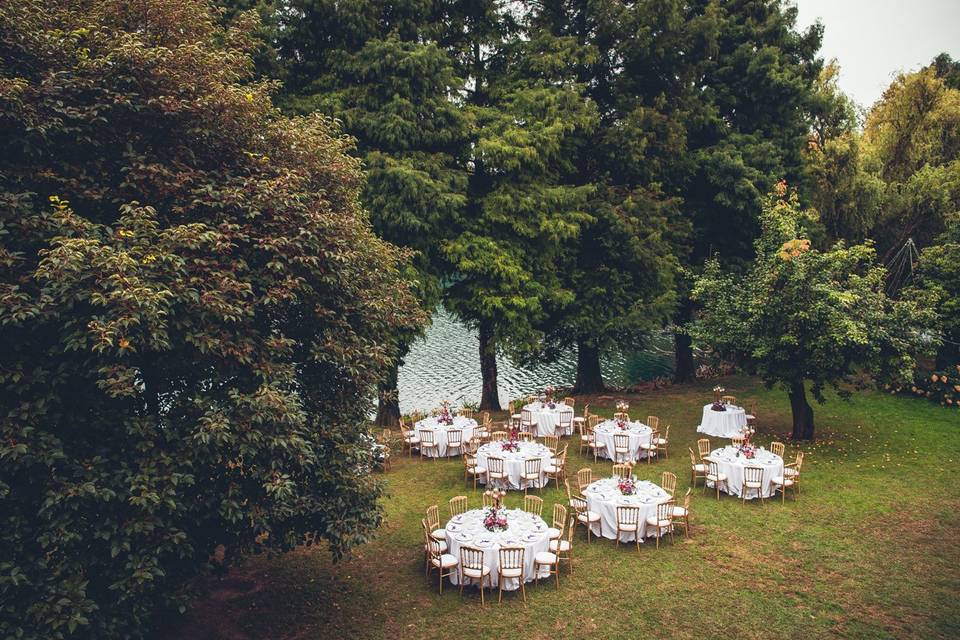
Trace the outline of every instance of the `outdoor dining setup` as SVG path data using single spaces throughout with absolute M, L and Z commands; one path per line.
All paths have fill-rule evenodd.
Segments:
M 456 410 L 446 401 L 428 416 L 415 416 L 401 424 L 403 447 L 408 456 L 435 459 L 461 457 L 464 485 L 477 494 L 451 496 L 447 508 L 449 517 L 442 523 L 438 504 L 428 507 L 422 520 L 424 571 L 438 579 L 438 590 L 442 593 L 444 580 L 457 588 L 476 587 L 484 604 L 487 591 L 495 591 L 500 602 L 504 592 L 518 591 L 525 602 L 527 584 L 547 580 L 560 589 L 561 574 L 572 576 L 574 545 L 610 542 L 615 549 L 625 545 L 640 552 L 645 545 L 659 548 L 666 542 L 691 535 L 691 503 L 698 490 L 719 500 L 722 492 L 743 502 L 798 495 L 803 456 L 801 451 L 791 463 L 784 462 L 785 444 L 774 440 L 767 446 L 756 443 L 756 406 L 746 411 L 721 387 L 715 387 L 713 403 L 706 405 L 696 432 L 727 440 L 718 446 L 705 437 L 697 440 L 697 450 L 689 449 L 689 487 L 678 489 L 678 474 L 662 469 L 656 477 L 656 462 L 669 460 L 670 426 L 655 415 L 632 419 L 627 401 L 615 401 L 611 418 L 592 413 L 589 403 L 576 416 L 574 397 L 557 400 L 553 388 L 511 404 L 505 417 L 496 423 L 486 411 L 477 420 L 469 407 Z M 564 492 L 546 511 L 543 491 L 549 486 Z

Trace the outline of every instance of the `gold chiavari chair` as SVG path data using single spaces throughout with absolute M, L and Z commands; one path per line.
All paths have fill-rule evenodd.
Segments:
M 520 431 L 518 434 L 518 439 L 523 442 L 532 442 L 536 440 L 534 434 L 526 431 Z
M 491 441 L 503 441 L 508 439 L 509 435 L 507 431 L 499 430 L 491 432 Z
M 557 424 L 555 428 L 555 435 L 562 436 L 572 435 L 573 431 L 573 412 L 560 412 L 557 416 Z
M 572 557 L 573 539 L 575 531 L 575 527 L 571 526 L 567 530 L 567 535 L 566 539 L 561 538 L 549 541 L 549 551 L 557 555 L 558 567 L 559 572 L 559 562 L 567 559 L 570 572 L 572 576 Z
M 793 463 L 785 465 L 785 477 L 799 477 L 800 469 L 803 463 L 804 453 L 801 451 L 796 454 L 795 460 Z M 799 483 L 795 483 L 796 487 L 799 492 Z
M 697 479 L 701 478 L 705 479 L 708 471 L 708 465 L 705 463 L 698 462 L 696 456 L 691 448 L 688 447 L 688 451 L 690 456 L 691 474 L 691 483 L 694 488 L 697 484 Z
M 484 581 L 490 578 L 490 568 L 485 565 L 484 560 L 484 552 L 480 549 L 468 546 L 461 546 L 460 551 L 459 574 L 460 589 L 461 597 L 466 580 L 477 581 L 480 589 L 481 599 L 481 605 L 484 605 Z
M 508 579 L 515 579 L 519 581 L 523 601 L 526 602 L 525 589 L 525 582 L 523 578 L 525 549 L 522 547 L 501 547 L 499 551 L 498 578 L 498 603 L 502 602 L 502 595 L 505 581 Z
M 442 594 L 442 590 L 444 578 L 452 576 L 458 564 L 456 557 L 443 551 L 440 543 L 434 540 L 427 538 L 427 545 L 430 557 L 428 568 L 428 572 L 433 569 L 438 570 L 439 584 L 439 593 Z
M 750 402 L 749 410 L 747 411 L 746 418 L 748 425 L 753 425 L 756 423 L 758 414 L 757 408 L 757 404 L 756 399 Z
M 489 424 L 491 420 L 489 411 L 482 411 L 480 414 L 480 419 L 479 424 L 484 425 Z
M 465 418 L 469 419 L 473 419 L 473 408 L 465 407 L 460 410 L 460 415 Z
M 425 577 L 428 576 L 431 568 L 432 550 L 431 543 L 434 543 L 438 552 L 442 554 L 447 552 L 447 543 L 443 540 L 437 540 L 430 535 L 429 526 L 426 519 L 421 519 L 423 539 Z
M 580 422 L 577 426 L 580 438 L 579 453 L 582 455 L 584 451 L 590 449 L 589 444 L 592 440 L 593 436 L 590 432 L 585 422 Z
M 467 511 L 468 501 L 468 497 L 464 495 L 459 496 L 455 496 L 448 501 L 448 506 L 451 519 L 452 518 Z
M 463 451 L 463 432 L 459 429 L 452 429 L 447 432 L 447 455 L 452 455 L 452 451 L 456 451 L 459 456 Z
M 539 484 L 542 473 L 542 460 L 539 458 L 530 458 L 523 461 L 524 465 L 520 480 L 523 485 L 524 493 L 526 496 L 530 481 L 534 482 L 535 486 Z
M 593 473 L 591 468 L 587 467 L 588 468 L 581 468 L 577 473 L 578 490 L 581 492 L 588 486 L 593 483 Z
M 575 416 L 573 419 L 573 425 L 577 432 L 581 434 L 585 433 L 581 427 L 585 425 L 589 416 L 589 403 L 584 405 L 584 411 L 582 416 Z
M 606 451 L 606 443 L 598 440 L 593 426 L 588 427 L 590 440 L 587 443 L 588 449 L 592 451 L 595 463 L 597 462 L 599 452 Z
M 785 443 L 777 441 L 772 441 L 770 447 L 770 451 L 779 457 L 783 458 L 785 454 Z
M 699 456 L 702 461 L 707 459 L 711 452 L 711 447 L 710 442 L 708 438 L 702 438 L 697 440 L 697 443 Z
M 592 524 L 600 522 L 600 514 L 589 510 L 588 503 L 586 499 L 581 496 L 571 496 L 570 501 L 570 506 L 574 509 L 576 519 L 573 521 L 575 526 L 570 528 L 575 530 L 576 526 L 583 525 L 587 531 L 587 539 L 589 544 L 592 533 Z
M 435 435 L 433 430 L 425 429 L 421 429 L 419 432 L 420 443 L 419 448 L 421 458 L 428 455 L 435 460 L 439 455 L 439 448 L 438 444 L 435 440 Z
M 649 441 L 640 443 L 639 450 L 646 454 L 646 459 L 647 465 L 651 463 L 653 457 L 657 455 L 658 447 L 657 443 L 660 437 L 659 431 L 653 430 L 650 436 Z
M 588 427 L 591 429 L 595 428 L 601 421 L 601 417 L 600 416 L 592 414 L 588 416 L 587 421 Z
M 656 515 L 649 516 L 646 521 L 647 528 L 654 527 L 657 539 L 655 548 L 659 549 L 659 541 L 664 531 L 669 532 L 671 539 L 671 544 L 674 540 L 672 523 L 673 517 L 673 511 L 675 504 L 673 500 L 658 504 Z
M 690 513 L 690 505 L 692 490 L 690 487 L 684 495 L 683 507 L 674 505 L 673 512 L 673 524 L 682 527 L 685 538 L 690 536 L 690 523 L 689 519 Z
M 521 413 L 520 430 L 530 432 L 535 434 L 539 425 L 533 415 L 532 411 L 522 408 Z
M 665 430 L 661 432 L 656 441 L 657 448 L 656 451 L 659 458 L 661 452 L 666 460 L 668 459 L 669 435 L 670 429 L 670 425 L 667 425 Z
M 630 465 L 622 463 L 616 463 L 612 465 L 612 477 L 621 478 L 629 478 L 632 474 L 632 469 Z
M 468 453 L 463 454 L 464 470 L 464 478 L 467 483 L 472 478 L 474 491 L 477 487 L 477 483 L 480 478 L 486 479 L 486 475 L 487 471 L 485 467 L 480 466 L 475 456 Z
M 635 537 L 635 544 L 638 551 L 640 550 L 640 537 L 639 533 L 640 519 L 640 507 L 631 505 L 620 505 L 616 507 L 616 527 L 617 547 L 619 547 L 620 539 L 622 533 L 633 533 Z
M 797 498 L 799 491 L 800 472 L 802 467 L 803 459 L 803 452 L 798 452 L 795 462 L 784 466 L 785 475 L 772 478 L 772 483 L 774 486 L 774 494 L 778 489 L 781 491 L 782 503 L 785 503 L 786 489 L 793 487 L 795 500 Z M 789 469 L 791 474 L 787 475 Z
M 546 447 L 553 453 L 557 453 L 559 448 L 560 438 L 555 435 L 548 435 L 543 438 L 543 442 Z
M 566 506 L 559 503 L 555 503 L 553 509 L 552 525 L 547 531 L 549 539 L 552 540 L 561 538 L 565 527 L 568 511 Z
M 487 456 L 487 476 L 488 486 L 494 486 L 497 481 L 505 484 L 509 484 L 509 477 L 505 469 L 504 458 L 493 456 Z
M 614 445 L 613 458 L 616 461 L 625 460 L 629 460 L 630 456 L 630 435 L 626 433 L 615 433 L 613 436 Z
M 508 405 L 508 414 L 509 414 L 511 423 L 516 423 L 518 426 L 523 415 L 517 410 L 517 405 L 516 401 L 511 401 Z
M 439 510 L 437 505 L 431 505 L 426 512 L 426 519 L 430 532 L 430 537 L 436 540 L 446 541 L 446 531 L 441 526 L 439 514 Z
M 534 558 L 534 564 L 535 584 L 539 584 L 541 568 L 545 567 L 548 568 L 548 577 L 554 574 L 557 588 L 559 590 L 559 559 L 557 554 L 549 551 L 537 552 Z M 559 538 L 551 540 L 554 541 L 559 541 Z
M 672 497 L 674 497 L 676 489 L 677 478 L 675 474 L 665 470 L 661 475 L 661 487 Z
M 759 467 L 748 466 L 744 468 L 744 480 L 741 489 L 741 502 L 744 503 L 748 494 L 755 490 L 763 505 L 764 498 L 762 492 L 763 484 L 763 468 Z
M 737 436 L 731 437 L 731 445 L 737 447 L 742 446 L 745 442 L 745 436 Z
M 630 422 L 629 414 L 626 412 L 615 412 L 613 418 L 615 420 L 621 420 L 626 422 Z
M 404 449 L 408 451 L 410 457 L 412 457 L 412 451 L 415 449 L 419 449 L 420 439 L 415 430 L 408 429 L 401 416 L 400 425 L 401 434 L 403 439 Z
M 654 415 L 648 415 L 646 425 L 653 430 L 657 430 L 659 427 L 659 417 Z
M 727 484 L 728 480 L 726 475 L 720 472 L 717 463 L 713 461 L 708 461 L 709 466 L 704 485 L 704 492 L 705 494 L 709 482 L 713 482 L 715 486 L 717 500 L 719 500 L 720 488 L 722 484 L 729 491 Z
M 538 516 L 542 516 L 543 503 L 543 499 L 536 496 L 528 495 L 524 497 L 524 504 L 523 509 L 525 512 L 534 514 Z
M 721 402 L 725 404 L 736 405 L 736 397 L 732 395 L 722 395 L 721 398 Z
M 573 397 L 569 397 L 569 396 L 564 398 L 563 403 L 564 404 L 569 407 L 574 408 L 575 408 L 575 398 Z
M 560 453 L 555 455 L 551 458 L 550 463 L 543 468 L 544 475 L 546 476 L 546 484 L 548 485 L 550 479 L 554 479 L 558 490 L 560 480 L 564 479 L 565 475 L 567 448 L 565 445 Z

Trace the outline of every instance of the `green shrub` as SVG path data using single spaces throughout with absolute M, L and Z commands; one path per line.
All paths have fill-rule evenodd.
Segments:
M 267 83 L 249 83 L 252 18 L 244 14 L 235 28 L 222 29 L 205 4 L 192 0 L 99 1 L 13 0 L 0 6 L 0 638 L 118 638 L 145 635 L 157 610 L 185 603 L 185 588 L 220 543 L 231 557 L 256 551 L 290 549 L 308 534 L 327 541 L 335 556 L 368 539 L 381 520 L 364 421 L 396 332 L 422 320 L 404 309 L 413 302 L 399 267 L 406 256 L 375 237 L 357 200 L 363 173 L 330 122 L 318 117 L 284 118 L 272 107 Z

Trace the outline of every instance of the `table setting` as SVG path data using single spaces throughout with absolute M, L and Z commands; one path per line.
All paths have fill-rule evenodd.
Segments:
M 448 431 L 453 430 L 462 430 L 462 444 L 464 445 L 471 439 L 478 424 L 476 420 L 460 415 L 453 415 L 448 402 L 444 402 L 434 414 L 415 423 L 414 428 L 418 435 L 420 430 L 431 430 L 434 435 L 434 440 L 437 444 L 436 450 L 427 450 L 426 455 L 433 457 L 457 456 L 463 453 L 463 449 L 448 449 Z
M 714 437 L 730 438 L 742 436 L 747 424 L 746 412 L 744 408 L 731 404 L 721 402 L 720 395 L 726 390 L 721 387 L 714 387 L 715 401 L 703 407 L 701 422 L 696 431 Z
M 478 465 L 485 468 L 489 468 L 487 461 L 489 457 L 498 457 L 504 459 L 504 469 L 508 475 L 509 485 L 502 488 L 518 490 L 522 489 L 521 476 L 523 474 L 525 461 L 534 458 L 541 458 L 541 471 L 540 478 L 532 484 L 538 488 L 545 486 L 547 479 L 542 470 L 551 463 L 553 453 L 544 444 L 537 442 L 526 442 L 514 440 L 505 440 L 501 441 L 495 441 L 485 444 L 479 448 L 476 455 Z M 480 482 L 487 482 L 483 478 Z
M 556 430 L 560 422 L 561 415 L 569 414 L 566 420 L 569 424 L 560 435 L 572 435 L 573 429 L 574 408 L 555 400 L 550 393 L 544 393 L 534 402 L 528 404 L 523 407 L 523 411 L 529 411 L 537 426 L 534 436 L 539 437 L 558 435 Z
M 630 422 L 620 420 L 607 420 L 598 424 L 594 429 L 594 433 L 597 442 L 605 444 L 605 448 L 599 450 L 602 456 L 614 460 L 615 442 L 615 435 L 626 433 L 629 437 L 629 453 L 627 459 L 616 459 L 616 462 L 632 462 L 646 458 L 646 452 L 640 450 L 639 447 L 650 443 L 652 428 L 638 421 Z
M 484 564 L 491 569 L 490 578 L 492 586 L 498 586 L 497 570 L 499 559 L 499 548 L 504 547 L 520 547 L 525 549 L 523 579 L 525 583 L 534 580 L 534 559 L 537 553 L 549 550 L 548 525 L 541 517 L 518 509 L 508 509 L 498 504 L 494 507 L 469 510 L 450 519 L 445 527 L 449 552 L 459 560 L 461 546 L 470 546 L 483 551 Z M 514 590 L 520 587 L 519 579 L 509 577 L 503 585 L 504 590 Z M 459 577 L 456 573 L 450 577 L 453 584 L 459 584 Z M 541 577 L 549 577 L 548 569 L 541 568 Z
M 716 463 L 720 473 L 727 477 L 726 490 L 728 494 L 749 499 L 760 497 L 756 489 L 751 489 L 747 495 L 742 496 L 744 480 L 744 468 L 749 467 L 757 467 L 763 469 L 761 494 L 765 499 L 774 495 L 774 488 L 771 481 L 774 477 L 782 476 L 784 472 L 784 462 L 781 457 L 761 447 L 747 443 L 739 446 L 729 445 L 712 451 L 707 459 Z M 721 490 L 725 489 L 721 482 Z M 712 487 L 712 482 L 707 484 Z
M 599 514 L 601 521 L 592 525 L 592 533 L 615 541 L 617 529 L 617 520 L 616 507 L 621 506 L 640 506 L 640 517 L 639 534 L 641 542 L 647 537 L 646 522 L 647 517 L 656 516 L 657 505 L 672 499 L 669 493 L 653 482 L 642 480 L 638 480 L 634 477 L 626 478 L 613 477 L 596 480 L 584 489 L 583 494 L 587 500 L 589 510 Z M 621 542 L 635 541 L 635 535 L 631 532 L 621 532 Z

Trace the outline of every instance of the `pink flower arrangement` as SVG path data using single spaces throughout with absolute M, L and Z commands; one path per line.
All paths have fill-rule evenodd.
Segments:
M 487 509 L 483 522 L 484 527 L 489 531 L 502 531 L 508 529 L 508 523 L 502 509 L 497 507 L 492 507 Z
M 624 420 L 616 420 L 616 426 L 620 429 L 625 431 L 628 427 L 628 423 Z
M 636 485 L 632 478 L 620 478 L 618 482 L 618 488 L 622 495 L 633 495 L 636 491 Z
M 519 442 L 514 439 L 503 441 L 502 440 L 501 445 L 502 451 L 509 451 L 513 452 L 518 451 L 519 447 Z
M 438 424 L 443 424 L 449 426 L 454 424 L 454 419 L 450 407 L 449 401 L 443 401 L 440 406 L 436 418 Z
M 739 446 L 738 456 L 742 453 L 746 459 L 753 459 L 755 456 L 757 448 L 753 445 L 748 443 Z

